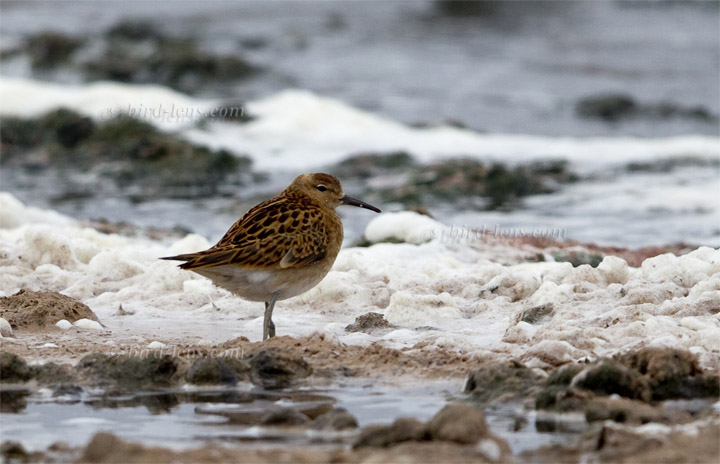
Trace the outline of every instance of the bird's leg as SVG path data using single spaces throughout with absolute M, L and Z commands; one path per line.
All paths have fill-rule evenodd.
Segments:
M 270 302 L 265 302 L 265 309 L 263 331 L 263 340 L 267 340 L 267 339 L 275 336 L 275 327 L 272 321 L 272 314 L 276 300 L 277 300 L 278 293 L 277 292 L 272 295 Z

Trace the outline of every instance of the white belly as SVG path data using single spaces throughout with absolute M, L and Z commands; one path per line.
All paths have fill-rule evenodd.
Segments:
M 324 278 L 332 264 L 328 266 L 317 265 L 300 269 L 256 270 L 249 270 L 236 266 L 222 266 L 198 269 L 193 271 L 211 279 L 213 283 L 247 300 L 268 302 L 275 292 L 278 292 L 278 300 L 287 299 L 302 294 L 315 286 Z

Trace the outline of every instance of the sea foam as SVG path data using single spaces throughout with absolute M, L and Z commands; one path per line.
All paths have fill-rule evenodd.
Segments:
M 318 332 L 344 343 L 367 344 L 375 340 L 393 347 L 413 347 L 416 343 L 491 357 L 521 359 L 536 367 L 610 355 L 646 345 L 691 349 L 704 365 L 717 365 L 720 348 L 720 250 L 702 247 L 680 257 L 668 254 L 646 259 L 639 268 L 630 267 L 622 258 L 606 257 L 597 268 L 552 262 L 528 263 L 517 249 L 503 243 L 445 243 L 436 237 L 421 243 L 380 243 L 364 248 L 343 248 L 331 272 L 320 284 L 303 295 L 278 303 L 275 318 L 278 334 L 300 336 Z M 258 340 L 261 334 L 262 304 L 244 301 L 213 285 L 207 280 L 158 257 L 205 248 L 208 242 L 192 234 L 171 244 L 101 233 L 70 222 L 59 224 L 24 223 L 26 208 L 14 202 L 16 215 L 10 223 L 15 226 L 0 229 L 0 294 L 7 296 L 22 288 L 58 291 L 81 300 L 94 310 L 109 331 L 126 330 L 162 343 L 212 341 L 216 343 L 241 335 Z M 371 311 L 382 313 L 396 330 L 360 335 L 347 333 L 343 328 L 358 316 Z M 411 223 L 425 228 L 431 220 L 404 214 L 378 216 L 367 230 L 406 230 Z M 523 321 L 522 314 L 539 305 L 550 305 L 545 315 L 537 320 Z M 496 263 L 497 256 L 505 256 L 505 265 Z M 121 303 L 127 315 L 116 314 Z M 413 233 L 404 237 L 413 242 Z

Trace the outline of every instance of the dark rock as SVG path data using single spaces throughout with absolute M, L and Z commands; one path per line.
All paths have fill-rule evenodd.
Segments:
M 258 72 L 258 68 L 235 55 L 218 55 L 210 53 L 200 48 L 194 39 L 173 37 L 164 34 L 151 23 L 141 21 L 120 23 L 106 32 L 106 46 L 102 54 L 83 63 L 86 78 L 90 80 L 107 79 L 126 82 L 163 84 L 184 92 L 191 93 L 199 90 L 213 83 L 230 82 L 245 79 Z
M 365 314 L 358 316 L 353 324 L 347 325 L 344 329 L 348 332 L 357 332 L 370 333 L 380 329 L 391 329 L 396 327 L 389 323 L 382 314 L 371 312 Z
M 246 361 L 232 358 L 219 358 L 201 357 L 196 360 L 186 374 L 186 380 L 192 384 L 235 384 L 241 379 L 247 378 L 250 367 Z
M 21 443 L 19 442 L 9 440 L 7 441 L 3 441 L 0 445 L 0 454 L 3 458 L 3 462 L 28 462 L 30 457 L 29 453 L 25 449 Z
M 712 123 L 717 122 L 718 116 L 702 106 L 686 106 L 670 102 L 649 103 L 639 104 L 630 95 L 618 94 L 610 94 L 584 98 L 577 103 L 576 110 L 577 114 L 583 117 L 593 119 L 601 119 L 607 122 L 616 122 L 623 119 L 641 117 L 650 119 L 661 120 L 676 118 L 692 119 L 698 121 Z
M 630 172 L 650 172 L 669 173 L 677 169 L 691 167 L 715 169 L 720 168 L 720 159 L 706 159 L 701 157 L 689 156 L 672 157 L 659 160 L 655 159 L 649 162 L 637 161 L 631 162 L 626 165 L 625 169 Z
M 76 380 L 76 375 L 67 365 L 60 365 L 53 362 L 50 362 L 42 365 L 33 366 L 30 368 L 32 377 L 36 380 L 39 385 L 46 385 L 50 386 L 54 385 L 71 383 Z
M 567 163 L 560 161 L 548 161 L 529 164 L 525 166 L 509 167 L 500 163 L 488 165 L 474 159 L 460 158 L 402 169 L 407 181 L 395 186 L 372 192 L 379 196 L 383 202 L 400 202 L 407 206 L 414 206 L 426 204 L 433 200 L 459 202 L 465 207 L 496 209 L 512 205 L 527 195 L 556 192 L 560 183 L 576 181 L 578 177 L 568 172 Z
M 24 388 L 0 387 L 0 412 L 5 413 L 18 413 L 23 411 L 27 406 L 26 397 L 30 395 L 31 391 Z
M 14 354 L 4 351 L 0 353 L 0 382 L 5 383 L 23 383 L 28 381 L 32 376 L 31 370 L 24 359 Z
M 83 393 L 83 389 L 79 385 L 71 384 L 58 384 L 53 391 L 53 397 L 64 396 L 78 396 Z
M 117 188 L 123 189 L 132 185 L 139 195 L 190 197 L 217 194 L 220 188 L 242 184 L 252 178 L 250 171 L 251 160 L 247 157 L 237 156 L 225 150 L 212 150 L 204 146 L 194 144 L 174 134 L 161 131 L 149 123 L 123 113 L 112 114 L 97 125 L 85 117 L 66 109 L 59 109 L 36 119 L 4 118 L 0 133 L 4 157 L 9 167 L 34 168 L 56 167 L 64 170 L 70 165 L 85 170 L 93 170 L 113 180 Z M 71 182 L 59 196 L 75 193 Z M 166 114 L 141 114 L 137 111 L 137 116 L 162 118 Z M 29 152 L 38 154 L 29 157 Z
M 332 402 L 320 401 L 310 401 L 306 402 L 303 402 L 296 406 L 297 410 L 312 420 L 333 410 Z
M 122 389 L 126 388 L 157 387 L 170 385 L 173 381 L 178 368 L 175 360 L 170 355 L 150 355 L 145 357 L 121 355 L 117 356 L 111 356 L 100 353 L 92 353 L 82 358 L 77 365 L 78 372 L 88 377 L 89 381 L 104 385 L 110 385 Z
M 551 302 L 546 304 L 537 306 L 524 310 L 521 316 L 521 321 L 526 322 L 530 324 L 535 324 L 539 322 L 544 319 L 551 317 L 554 311 L 554 306 Z
M 425 428 L 425 436 L 431 440 L 448 441 L 464 444 L 473 444 L 477 442 L 482 438 L 486 438 L 489 434 L 484 415 L 481 411 L 469 405 L 458 403 L 446 406 L 433 417 L 427 424 Z
M 688 422 L 692 420 L 692 416 L 687 412 L 678 410 L 666 410 L 659 407 L 652 406 L 640 401 L 621 398 L 605 398 L 596 398 L 589 402 L 585 408 L 585 416 L 588 423 L 593 422 L 611 420 L 616 422 L 637 425 L 653 422 L 676 424 Z
M 45 130 L 38 119 L 24 119 L 16 117 L 3 117 L 0 127 L 0 141 L 3 151 L 4 162 L 15 156 L 24 153 L 44 143 L 46 138 Z
M 558 385 L 549 385 L 542 389 L 537 395 L 535 399 L 535 405 L 536 409 L 551 409 L 557 412 L 565 412 L 581 410 L 596 396 L 591 392 L 583 389 Z
M 588 97 L 579 101 L 576 107 L 576 112 L 581 116 L 587 118 L 596 118 L 611 122 L 630 116 L 638 110 L 638 106 L 632 97 L 624 94 L 610 94 Z
M 301 358 L 285 352 L 276 348 L 272 347 L 261 349 L 254 354 L 250 362 L 251 369 L 250 374 L 250 378 L 253 383 L 269 389 L 279 389 L 288 387 L 296 380 L 310 375 L 312 371 L 308 364 Z
M 716 397 L 720 396 L 720 382 L 718 376 L 703 373 L 698 364 L 697 357 L 688 351 L 672 349 L 654 348 L 645 348 L 638 351 L 629 353 L 620 357 L 618 361 L 640 373 L 647 381 L 652 391 L 652 399 L 658 401 L 673 398 L 681 398 Z
M 577 364 L 570 364 L 561 367 L 553 371 L 548 377 L 546 381 L 546 385 L 553 385 L 566 386 L 571 384 L 573 378 L 584 369 L 584 366 Z
M 311 421 L 306 415 L 305 415 L 293 408 L 281 408 L 269 411 L 262 416 L 259 421 L 261 425 L 272 426 L 296 426 L 303 425 Z
M 358 427 L 358 423 L 356 418 L 343 408 L 338 408 L 330 411 L 315 418 L 311 426 L 312 429 L 323 430 L 338 430 L 353 429 Z
M 584 250 L 561 249 L 553 253 L 552 255 L 556 262 L 569 262 L 575 267 L 586 264 L 594 268 L 598 266 L 603 261 L 603 255 L 599 253 L 595 253 Z
M 582 408 L 588 399 L 588 395 L 585 395 L 573 389 L 568 389 L 574 377 L 583 370 L 583 366 L 573 364 L 561 367 L 552 372 L 546 381 L 544 386 L 538 393 L 535 400 L 535 405 L 536 409 L 555 409 L 561 412 Z
M 38 70 L 51 69 L 63 64 L 70 60 L 77 49 L 83 44 L 82 40 L 56 32 L 43 32 L 29 38 L 27 42 L 27 51 L 33 69 Z
M 74 147 L 81 141 L 88 138 L 95 131 L 95 125 L 91 118 L 82 116 L 70 110 L 64 108 L 60 108 L 45 115 L 42 119 L 42 125 L 54 134 L 56 140 L 65 148 L 70 149 Z
M 510 363 L 484 366 L 469 373 L 464 388 L 465 393 L 471 393 L 475 399 L 485 403 L 506 401 L 516 398 L 527 398 L 531 392 L 538 388 L 539 376 L 521 364 L 514 362 Z
M 381 153 L 364 153 L 352 155 L 340 162 L 330 170 L 332 174 L 345 179 L 350 178 L 366 179 L 380 175 L 385 175 L 395 172 L 401 172 L 405 171 L 409 168 L 416 165 L 416 162 L 412 156 L 406 152 L 402 151 L 397 152 Z
M 588 368 L 576 377 L 574 382 L 576 387 L 588 390 L 600 395 L 610 395 L 615 394 L 632 399 L 638 399 L 647 402 L 651 401 L 651 391 L 648 382 L 640 373 L 625 366 L 617 361 L 607 360 L 603 360 L 593 366 Z
M 363 428 L 353 445 L 353 448 L 372 447 L 388 447 L 398 443 L 413 440 L 422 440 L 424 433 L 424 426 L 420 421 L 410 418 L 398 418 L 390 425 L 372 425 Z
M 113 39 L 121 39 L 131 41 L 139 41 L 160 39 L 163 35 L 158 28 L 156 24 L 150 21 L 142 20 L 126 20 L 118 23 L 111 27 L 106 33 L 106 37 Z
M 63 319 L 73 322 L 83 318 L 98 321 L 97 317 L 89 307 L 76 299 L 63 295 L 57 292 L 37 292 L 26 289 L 21 289 L 14 295 L 0 298 L 0 316 L 6 319 L 11 325 L 14 330 L 21 329 L 28 329 L 32 330 L 45 329 L 56 330 L 55 323 Z
M 502 6 L 502 2 L 490 0 L 435 0 L 434 5 L 437 12 L 443 15 L 451 17 L 463 17 L 490 16 L 497 13 Z

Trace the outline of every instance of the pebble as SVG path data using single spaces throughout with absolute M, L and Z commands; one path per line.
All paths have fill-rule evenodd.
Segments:
M 0 317 L 0 336 L 5 337 L 12 337 L 13 335 L 13 331 L 11 326 L 7 320 L 5 319 Z
M 77 320 L 73 325 L 79 328 L 84 329 L 99 330 L 103 330 L 102 326 L 99 322 L 95 321 L 86 318 L 82 318 L 84 319 Z
M 55 325 L 62 330 L 67 330 L 71 328 L 74 325 L 67 320 L 63 319 L 59 321 L 55 324 Z

